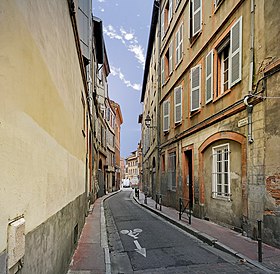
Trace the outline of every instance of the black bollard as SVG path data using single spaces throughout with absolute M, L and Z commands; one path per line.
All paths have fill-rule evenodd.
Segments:
M 258 243 L 258 261 L 261 262 L 262 262 L 262 220 L 258 220 L 257 223 L 258 221 L 258 239 L 257 237 Z

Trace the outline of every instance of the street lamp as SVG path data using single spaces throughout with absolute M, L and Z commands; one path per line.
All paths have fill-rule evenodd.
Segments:
M 148 113 L 145 119 L 145 124 L 147 128 L 156 128 L 156 126 L 152 126 L 151 123 L 151 119 Z

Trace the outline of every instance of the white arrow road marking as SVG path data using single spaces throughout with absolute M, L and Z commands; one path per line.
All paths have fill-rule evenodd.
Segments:
M 145 257 L 146 257 L 146 248 L 142 248 L 138 241 L 136 239 L 134 242 L 136 246 L 137 249 L 134 250 Z

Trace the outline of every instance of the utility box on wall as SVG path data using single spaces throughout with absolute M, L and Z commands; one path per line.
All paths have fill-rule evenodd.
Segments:
M 25 218 L 21 218 L 11 223 L 8 226 L 8 269 L 10 269 L 16 265 L 23 257 L 25 253 Z

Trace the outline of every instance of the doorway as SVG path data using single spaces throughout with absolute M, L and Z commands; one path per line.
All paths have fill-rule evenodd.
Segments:
M 192 211 L 193 207 L 193 151 L 192 149 L 188 149 L 184 151 L 183 156 L 183 190 L 182 188 L 183 199 L 189 201 L 189 207 Z

